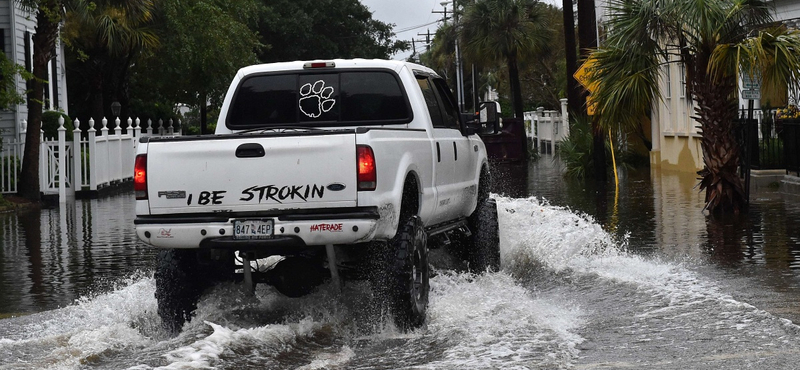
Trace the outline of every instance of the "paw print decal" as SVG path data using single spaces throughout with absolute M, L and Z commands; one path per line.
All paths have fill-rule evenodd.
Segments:
M 299 106 L 302 113 L 311 118 L 317 118 L 332 109 L 336 102 L 334 99 L 330 99 L 334 91 L 333 87 L 327 86 L 326 88 L 324 80 L 317 80 L 314 84 L 308 83 L 304 84 L 300 89 L 300 93 L 301 97 L 299 101 Z

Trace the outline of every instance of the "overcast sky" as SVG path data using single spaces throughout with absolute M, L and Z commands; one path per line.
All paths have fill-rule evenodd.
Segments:
M 425 34 L 429 28 L 432 35 L 438 27 L 437 21 L 442 19 L 443 13 L 432 13 L 433 10 L 440 11 L 444 8 L 440 3 L 445 0 L 361 0 L 361 3 L 368 7 L 373 13 L 373 18 L 386 23 L 393 23 L 397 39 L 406 40 L 419 40 L 425 37 L 417 34 Z M 392 59 L 405 59 L 411 54 L 411 50 L 393 56 Z M 562 0 L 544 0 L 561 8 Z M 424 51 L 424 46 L 418 42 L 417 47 L 418 52 Z M 447 4 L 448 11 L 452 11 L 452 4 Z

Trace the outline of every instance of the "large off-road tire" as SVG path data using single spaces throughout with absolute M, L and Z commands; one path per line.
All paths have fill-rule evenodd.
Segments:
M 200 267 L 196 249 L 168 249 L 159 252 L 155 275 L 156 288 L 155 294 L 158 304 L 158 313 L 162 321 L 162 326 L 171 334 L 179 333 L 184 324 L 189 321 L 203 290 L 210 285 L 210 279 Z
M 402 331 L 417 328 L 425 322 L 430 288 L 429 282 L 430 272 L 428 261 L 427 236 L 421 221 L 418 216 L 412 216 L 400 223 L 396 236 L 388 243 L 374 244 L 373 248 L 383 249 L 383 257 L 376 255 L 375 265 L 379 270 L 373 272 L 373 286 L 381 300 L 385 300 L 396 324 Z
M 472 233 L 466 240 L 464 253 L 466 256 L 469 270 L 476 273 L 482 273 L 487 271 L 495 272 L 500 271 L 499 229 L 496 200 L 487 198 L 479 202 L 475 210 L 468 220 L 469 227 Z

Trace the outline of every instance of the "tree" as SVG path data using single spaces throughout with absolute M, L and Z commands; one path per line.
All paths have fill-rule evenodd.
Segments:
M 704 1 L 696 0 L 611 0 L 609 4 L 610 15 L 608 41 L 593 55 L 597 62 L 590 79 L 598 83 L 596 94 L 601 119 L 605 125 L 632 125 L 645 116 L 653 103 L 659 98 L 659 69 L 666 63 L 681 63 L 685 66 L 687 94 L 695 101 L 696 120 L 700 123 L 704 167 L 700 172 L 700 189 L 705 191 L 705 208 L 713 212 L 739 212 L 746 204 L 742 183 L 737 174 L 740 152 L 735 136 L 733 123 L 737 113 L 736 98 L 738 77 L 743 73 L 761 73 L 766 85 L 788 84 L 797 87 L 800 74 L 800 33 L 781 27 L 771 27 L 770 2 L 755 0 Z
M 29 80 L 31 77 L 30 73 L 24 69 L 24 67 L 17 65 L 7 58 L 5 54 L 0 51 L 0 109 L 13 109 L 16 105 L 24 103 L 24 96 L 17 92 L 16 81 L 16 76 L 18 75 L 22 76 L 24 80 Z
M 74 11 L 67 12 L 62 38 L 66 43 L 71 54 L 68 60 L 71 111 L 73 115 L 86 117 L 81 121 L 88 121 L 88 116 L 93 117 L 98 124 L 109 113 L 109 102 L 122 100 L 122 108 L 127 108 L 128 97 L 127 86 L 130 68 L 137 60 L 141 53 L 155 48 L 158 44 L 158 39 L 152 27 L 154 19 L 155 5 L 154 0 L 95 0 L 91 2 L 84 0 L 72 0 L 77 6 L 73 6 Z
M 30 89 L 27 95 L 28 101 L 28 126 L 19 183 L 19 195 L 23 198 L 39 202 L 41 198 L 40 191 L 39 176 L 40 134 L 42 115 L 44 91 L 44 86 L 47 82 L 48 74 L 47 64 L 52 57 L 52 53 L 55 47 L 59 29 L 65 15 L 65 2 L 57 0 L 23 0 L 19 2 L 25 10 L 36 12 L 36 32 L 33 37 L 33 54 L 32 59 L 33 71 L 33 77 L 30 81 Z
M 547 109 L 560 110 L 560 99 L 568 94 L 565 88 L 567 84 L 566 63 L 566 53 L 564 35 L 557 31 L 563 28 L 563 23 L 562 11 L 554 6 L 547 4 L 542 4 L 541 9 L 545 21 L 552 30 L 543 51 L 521 61 L 520 66 L 520 78 L 523 85 L 537 87 L 523 92 L 523 100 L 526 106 L 537 107 L 541 106 Z
M 263 0 L 266 10 L 259 21 L 258 30 L 262 43 L 271 47 L 262 49 L 258 59 L 263 62 L 273 62 L 299 60 L 345 58 L 373 58 L 386 59 L 398 51 L 409 50 L 409 42 L 393 40 L 393 24 L 387 24 L 372 18 L 372 12 L 358 0 Z
M 517 118 L 523 118 L 523 104 L 519 72 L 519 60 L 544 50 L 551 33 L 544 23 L 539 3 L 534 0 L 478 0 L 467 6 L 459 24 L 461 45 L 463 46 L 464 55 L 472 60 L 486 64 L 503 62 L 507 65 L 514 113 Z
M 134 77 L 139 98 L 155 104 L 169 102 L 173 104 L 182 103 L 199 108 L 201 133 L 207 133 L 207 105 L 219 106 L 234 74 L 240 68 L 257 62 L 256 53 L 260 46 L 255 29 L 257 18 L 262 9 L 255 0 L 161 0 L 158 12 L 158 32 L 160 47 L 149 57 L 136 66 Z

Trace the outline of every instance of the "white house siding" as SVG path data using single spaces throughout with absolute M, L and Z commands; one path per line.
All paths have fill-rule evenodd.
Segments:
M 775 5 L 775 19 L 779 21 L 794 20 L 800 18 L 800 1 L 792 0 L 777 0 L 773 2 Z M 797 23 L 793 26 L 797 27 Z
M 25 61 L 25 44 L 26 30 L 33 36 L 36 26 L 35 13 L 29 13 L 19 8 L 15 1 L 0 1 L 0 26 L 4 31 L 6 55 L 19 65 L 28 67 Z M 4 141 L 18 140 L 20 136 L 21 123 L 28 115 L 27 105 L 21 103 L 14 110 L 0 111 L 0 134 Z M 51 76 L 51 80 L 57 78 L 57 91 L 51 95 L 51 101 L 57 101 L 58 110 L 67 111 L 66 86 L 66 80 L 64 60 L 64 49 L 60 42 L 57 48 L 57 58 L 51 63 L 55 63 L 55 76 Z M 26 83 L 21 77 L 17 77 L 17 91 L 24 94 L 26 88 Z M 48 108 L 53 109 L 57 106 L 52 102 Z M 31 42 L 28 47 L 33 47 Z
M 3 31 L 2 44 L 5 54 L 9 57 L 13 57 L 13 37 L 12 26 L 11 1 L 2 1 L 0 4 L 0 27 Z M 14 112 L 10 110 L 0 110 L 0 134 L 10 137 L 14 134 L 13 125 L 15 117 Z

